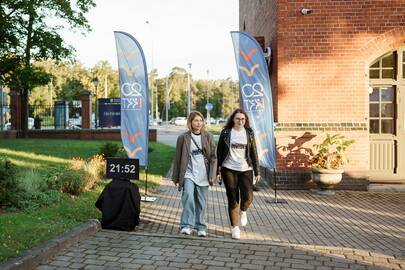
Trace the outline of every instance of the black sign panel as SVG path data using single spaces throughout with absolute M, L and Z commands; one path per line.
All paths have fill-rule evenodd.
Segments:
M 107 158 L 106 167 L 106 177 L 109 178 L 120 178 L 135 179 L 139 179 L 139 159 L 117 158 Z

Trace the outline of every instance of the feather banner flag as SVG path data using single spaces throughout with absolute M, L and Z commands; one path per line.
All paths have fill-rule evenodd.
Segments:
M 273 108 L 271 87 L 269 75 L 266 61 L 264 57 L 262 49 L 254 37 L 245 32 L 232 31 L 231 33 L 238 72 L 240 87 L 240 97 L 243 109 L 249 115 L 250 124 L 254 131 L 257 145 L 260 166 L 273 169 L 276 161 L 275 152 L 274 128 L 273 115 Z
M 124 32 L 115 31 L 114 33 L 116 44 L 119 70 L 120 84 L 121 112 L 121 138 L 128 157 L 139 159 L 140 166 L 148 166 L 148 152 L 149 130 L 149 106 L 148 83 L 147 69 L 144 55 L 141 47 L 137 40 L 129 34 Z

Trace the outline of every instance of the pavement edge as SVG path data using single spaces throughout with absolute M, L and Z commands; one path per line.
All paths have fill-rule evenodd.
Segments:
M 25 270 L 32 269 L 49 259 L 56 255 L 63 250 L 71 246 L 93 234 L 100 230 L 101 226 L 99 221 L 95 219 L 92 219 L 87 222 L 76 227 L 71 230 L 64 233 L 59 236 L 24 252 L 19 256 L 8 260 L 0 264 L 0 269 L 5 270 Z

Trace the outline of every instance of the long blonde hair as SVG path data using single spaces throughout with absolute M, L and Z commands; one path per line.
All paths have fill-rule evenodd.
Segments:
M 194 118 L 198 116 L 201 117 L 202 121 L 203 121 L 203 125 L 201 129 L 201 131 L 205 131 L 206 127 L 205 124 L 205 120 L 202 114 L 198 111 L 192 111 L 189 115 L 187 119 L 187 126 L 190 132 L 191 131 L 192 133 L 193 129 L 192 126 L 192 122 L 194 119 Z

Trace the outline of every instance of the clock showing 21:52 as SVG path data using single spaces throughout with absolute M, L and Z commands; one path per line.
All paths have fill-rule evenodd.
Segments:
M 106 167 L 106 177 L 109 178 L 117 178 L 124 179 L 122 178 L 131 179 L 139 179 L 139 159 L 117 158 L 107 158 Z

